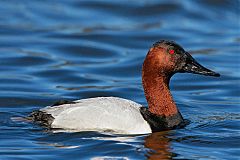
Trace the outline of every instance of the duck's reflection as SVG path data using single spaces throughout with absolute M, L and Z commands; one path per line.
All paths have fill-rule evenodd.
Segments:
M 139 143 L 143 144 L 142 143 L 143 137 L 144 139 L 144 146 L 141 145 L 140 150 L 140 152 L 148 150 L 146 156 L 148 160 L 166 160 L 171 159 L 173 158 L 175 154 L 171 152 L 171 142 L 170 144 L 171 139 L 167 137 L 171 134 L 167 131 L 165 132 L 160 132 L 152 133 L 146 136 L 147 135 L 123 135 L 101 134 L 97 132 L 92 132 L 70 133 L 56 133 L 47 135 L 46 137 L 38 138 L 36 143 L 41 145 L 42 146 L 48 146 L 65 149 L 73 149 L 80 148 L 88 143 L 92 144 L 91 143 L 100 144 L 104 146 L 103 144 L 106 144 L 113 143 L 117 145 L 121 145 L 121 147 L 123 147 L 122 145 L 137 148 L 139 148 Z M 107 144 L 105 149 L 109 149 Z M 63 140 L 64 138 L 64 142 L 60 142 Z M 135 143 L 138 142 L 137 144 Z
M 148 160 L 161 160 L 172 159 L 173 154 L 170 149 L 170 138 L 167 138 L 168 133 L 167 131 L 165 132 L 159 132 L 153 133 L 146 137 L 145 139 L 144 146 L 149 149 L 148 154 L 147 153 Z

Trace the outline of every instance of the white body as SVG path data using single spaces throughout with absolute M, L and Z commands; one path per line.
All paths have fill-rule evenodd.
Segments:
M 41 109 L 41 110 L 53 116 L 54 120 L 51 126 L 53 128 L 60 128 L 69 131 L 112 131 L 119 134 L 142 134 L 151 133 L 151 129 L 149 125 L 145 119 L 142 116 L 139 109 L 143 106 L 130 100 L 114 97 L 96 97 L 98 98 L 93 98 L 77 100 L 75 104 L 65 104 L 51 107 L 51 106 Z

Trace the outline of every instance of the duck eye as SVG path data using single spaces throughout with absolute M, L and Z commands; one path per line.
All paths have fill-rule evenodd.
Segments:
M 170 49 L 169 52 L 169 54 L 174 54 L 176 52 L 172 49 Z

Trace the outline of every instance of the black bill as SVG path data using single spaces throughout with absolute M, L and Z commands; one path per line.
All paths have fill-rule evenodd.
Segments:
M 191 73 L 204 75 L 208 76 L 212 76 L 219 77 L 220 75 L 220 74 L 210 70 L 206 68 L 201 65 L 187 52 L 185 53 L 187 57 L 186 58 L 185 64 L 181 70 L 180 72 L 186 72 Z

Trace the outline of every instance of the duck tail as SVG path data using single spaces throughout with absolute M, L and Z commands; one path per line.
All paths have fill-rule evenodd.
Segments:
M 41 125 L 48 127 L 50 127 L 54 119 L 54 117 L 52 115 L 45 112 L 44 111 L 36 110 L 37 111 L 33 111 L 28 117 L 25 118 L 28 119 L 30 121 L 38 123 Z

